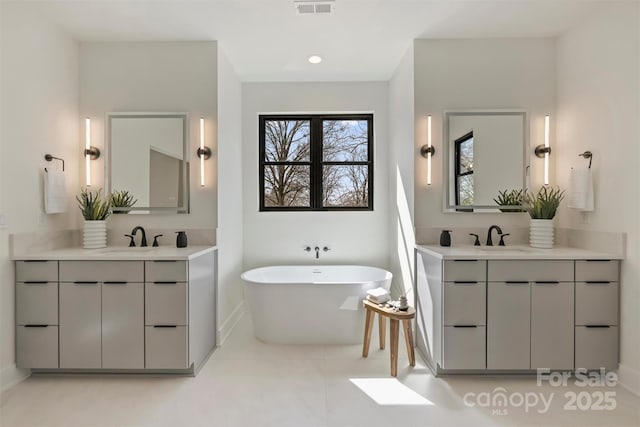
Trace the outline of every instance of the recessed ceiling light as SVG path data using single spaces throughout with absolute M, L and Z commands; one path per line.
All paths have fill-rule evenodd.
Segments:
M 321 57 L 317 55 L 313 55 L 309 57 L 308 60 L 311 64 L 317 64 L 321 62 L 322 62 L 322 57 Z

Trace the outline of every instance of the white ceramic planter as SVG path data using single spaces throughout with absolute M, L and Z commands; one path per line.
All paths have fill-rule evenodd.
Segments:
M 107 239 L 106 220 L 94 220 L 96 221 L 84 220 L 83 237 L 83 248 L 88 249 L 103 248 L 107 246 Z
M 530 219 L 530 246 L 536 248 L 553 248 L 554 240 L 554 228 L 553 219 Z

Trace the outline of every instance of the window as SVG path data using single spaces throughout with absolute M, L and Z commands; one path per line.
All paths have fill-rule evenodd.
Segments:
M 474 145 L 473 132 L 470 132 L 455 141 L 455 160 L 456 158 L 455 171 L 456 178 L 455 182 L 456 198 L 455 203 L 459 206 L 466 206 L 474 204 L 474 172 L 473 168 L 474 158 Z
M 260 192 L 260 211 L 280 211 L 303 210 L 319 211 L 332 210 L 373 210 L 373 114 L 353 115 L 262 115 L 259 119 L 260 162 L 259 166 Z

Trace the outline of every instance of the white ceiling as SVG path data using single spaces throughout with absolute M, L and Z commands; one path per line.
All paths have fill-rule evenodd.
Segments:
M 21 0 L 23 6 L 34 8 L 80 41 L 176 41 L 217 40 L 243 81 L 383 81 L 389 79 L 402 56 L 415 38 L 552 37 L 563 33 L 608 0 L 335 0 L 333 13 L 329 15 L 298 15 L 292 0 L 53 0 L 40 1 Z M 306 58 L 312 54 L 320 54 L 324 59 L 320 65 L 310 65 Z

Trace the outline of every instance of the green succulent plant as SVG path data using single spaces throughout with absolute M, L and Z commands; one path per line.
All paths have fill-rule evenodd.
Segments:
M 536 192 L 527 192 L 524 199 L 525 204 L 524 205 L 525 209 L 529 214 L 532 219 L 553 219 L 559 206 L 565 196 L 565 192 L 558 187 L 552 188 L 554 187 L 543 186 Z
M 522 189 L 513 189 L 511 190 L 504 190 L 498 192 L 498 197 L 493 199 L 500 207 L 501 212 L 524 212 L 524 209 L 522 208 L 526 192 Z M 509 206 L 514 206 L 513 208 L 509 208 Z
M 84 219 L 93 221 L 96 220 L 104 220 L 111 214 L 109 198 L 103 198 L 101 189 L 99 189 L 95 192 L 88 191 L 86 188 L 81 190 L 80 195 L 75 196 Z
M 124 214 L 128 213 L 130 209 L 126 209 L 134 205 L 137 201 L 131 193 L 127 190 L 117 190 L 110 193 L 108 199 L 110 204 L 112 208 L 118 208 L 112 212 L 115 214 Z

